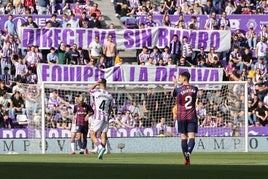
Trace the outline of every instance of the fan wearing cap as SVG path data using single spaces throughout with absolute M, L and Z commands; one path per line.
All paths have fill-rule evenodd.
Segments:
M 92 123 L 90 129 L 90 135 L 93 142 L 97 147 L 98 149 L 98 159 L 102 159 L 103 155 L 106 150 L 105 148 L 107 141 L 107 133 L 109 125 L 108 122 L 112 110 L 113 102 L 113 98 L 111 94 L 106 90 L 106 79 L 102 78 L 103 79 L 100 79 L 94 84 L 89 88 L 89 90 L 91 98 L 91 104 L 93 107 L 94 111 L 94 115 Z M 101 137 L 101 138 L 100 142 L 97 137 L 97 133 L 100 133 Z

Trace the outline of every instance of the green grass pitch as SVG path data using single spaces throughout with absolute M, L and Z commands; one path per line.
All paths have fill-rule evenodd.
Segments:
M 183 161 L 182 154 L 178 153 L 140 154 L 130 154 L 123 153 L 119 154 L 114 154 L 104 155 L 104 160 L 96 160 L 97 156 L 92 154 L 88 155 L 54 155 L 50 154 L 40 155 L 24 155 L 20 154 L 8 155 L 0 155 L 0 170 L 1 178 L 25 178 L 29 179 L 42 178 L 67 178 L 114 179 L 127 179 L 132 178 L 143 179 L 168 179 L 172 178 L 187 179 L 197 178 L 202 179 L 206 178 L 227 179 L 238 179 L 267 178 L 268 174 L 268 153 L 193 153 L 191 160 L 192 165 L 188 166 L 183 166 Z

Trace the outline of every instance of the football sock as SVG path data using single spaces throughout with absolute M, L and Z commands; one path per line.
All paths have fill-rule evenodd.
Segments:
M 75 141 L 71 141 L 71 150 L 74 151 L 75 151 Z
M 82 142 L 80 138 L 77 142 L 78 142 L 78 145 L 80 149 L 83 149 Z
M 185 155 L 188 151 L 187 139 L 182 139 L 181 142 L 181 146 L 184 157 Z
M 195 144 L 195 139 L 194 138 L 190 138 L 189 140 L 188 147 L 188 152 L 191 154 L 194 148 Z

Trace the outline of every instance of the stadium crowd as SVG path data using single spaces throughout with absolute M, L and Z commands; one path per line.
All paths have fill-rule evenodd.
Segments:
M 24 49 L 19 48 L 21 41 L 18 36 L 16 27 L 13 21 L 13 14 L 28 15 L 27 22 L 21 25 L 24 27 L 39 28 L 33 20 L 33 15 L 50 15 L 52 19 L 46 22 L 46 28 L 60 27 L 65 28 L 107 28 L 103 24 L 102 12 L 98 7 L 98 3 L 92 1 L 58 0 L 51 1 L 43 0 L 14 0 L 7 3 L 0 2 L 0 13 L 9 17 L 1 34 L 1 48 L 0 52 L 1 64 L 0 103 L 0 128 L 12 128 L 17 121 L 16 116 L 21 115 L 29 116 L 38 112 L 38 100 L 40 100 L 40 89 L 36 84 L 38 80 L 36 68 L 38 63 L 84 65 L 103 69 L 118 65 L 124 65 L 124 60 L 120 56 L 112 35 L 109 35 L 105 43 L 101 44 L 98 36 L 88 45 L 88 49 L 83 49 L 75 44 L 65 44 L 61 42 L 58 47 L 51 47 L 49 51 L 45 50 L 40 50 L 38 46 L 34 45 Z M 249 126 L 265 126 L 268 122 L 268 94 L 267 57 L 268 47 L 267 43 L 268 33 L 266 25 L 262 25 L 262 31 L 256 32 L 252 26 L 245 33 L 239 30 L 232 32 L 231 50 L 223 52 L 216 52 L 213 46 L 207 53 L 203 48 L 198 51 L 193 50 L 185 35 L 181 41 L 175 34 L 167 47 L 161 49 L 155 46 L 152 50 L 145 46 L 137 51 L 137 65 L 172 66 L 223 68 L 224 72 L 223 81 L 247 81 L 248 85 L 249 109 Z M 134 19 L 140 15 L 147 15 L 146 22 L 138 23 L 133 28 L 145 28 L 157 26 L 172 26 L 181 29 L 214 29 L 230 30 L 229 14 L 268 14 L 268 5 L 266 0 L 255 1 L 241 0 L 230 1 L 210 0 L 164 0 L 159 1 L 141 0 L 114 0 L 115 15 L 121 20 L 123 28 L 128 28 L 129 19 Z M 151 89 L 137 97 L 130 97 L 126 94 L 116 94 L 114 117 L 110 122 L 111 128 L 158 127 L 163 132 L 167 126 L 174 126 L 174 119 L 176 115 L 174 107 L 175 102 L 170 92 L 155 92 Z M 200 126 L 207 127 L 240 127 L 244 118 L 245 95 L 240 85 L 235 85 L 232 89 L 225 87 L 220 90 L 210 91 L 200 90 L 197 105 L 198 115 Z M 75 96 L 67 98 L 61 95 L 63 91 L 53 90 L 47 92 L 47 98 L 46 127 L 70 129 L 72 112 L 71 108 L 75 103 Z M 197 27 L 195 15 L 204 14 L 209 16 L 205 27 Z M 157 14 L 163 14 L 163 24 L 154 23 L 153 16 Z M 172 25 L 169 20 L 169 15 L 178 15 L 178 22 Z M 192 15 L 191 21 L 185 23 L 183 15 Z M 114 28 L 114 24 L 109 24 L 109 28 Z M 218 13 L 222 16 L 217 19 Z

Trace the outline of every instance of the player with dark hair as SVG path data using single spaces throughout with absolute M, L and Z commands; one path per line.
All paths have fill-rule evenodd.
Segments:
M 197 96 L 198 88 L 194 86 L 189 84 L 190 77 L 190 73 L 188 72 L 183 72 L 179 74 L 178 79 L 174 78 L 173 79 L 174 86 L 175 88 L 173 92 L 173 96 L 176 97 L 177 111 L 178 132 L 181 133 L 181 146 L 182 150 L 185 160 L 184 164 L 186 165 L 190 165 L 190 155 L 192 152 L 194 148 L 195 142 L 195 134 L 197 133 L 198 129 L 198 123 L 196 111 L 196 105 L 195 107 Z
M 101 78 L 103 79 L 98 80 L 97 83 L 93 84 L 89 89 L 91 97 L 91 103 L 93 107 L 94 111 L 94 115 L 92 123 L 90 129 L 90 135 L 93 142 L 96 146 L 98 150 L 98 159 L 102 159 L 102 157 L 105 151 L 106 151 L 105 147 L 107 142 L 107 133 L 109 125 L 108 121 L 112 110 L 113 102 L 113 98 L 111 94 L 106 90 L 106 79 Z M 97 137 L 100 133 L 100 135 L 101 140 L 99 141 Z M 94 88 L 99 87 L 96 89 Z
M 73 110 L 74 116 L 73 122 L 75 123 L 75 131 L 71 131 L 74 133 L 76 133 L 76 134 L 78 145 L 81 151 L 85 154 L 87 154 L 87 143 L 88 125 L 88 120 L 89 116 L 93 115 L 93 110 L 90 105 L 86 104 L 85 101 L 85 97 L 81 95 L 78 99 L 77 97 L 78 104 L 74 106 L 74 112 Z M 75 154 L 74 149 L 74 144 L 75 142 L 73 137 L 71 143 L 72 149 L 72 153 L 70 154 Z

